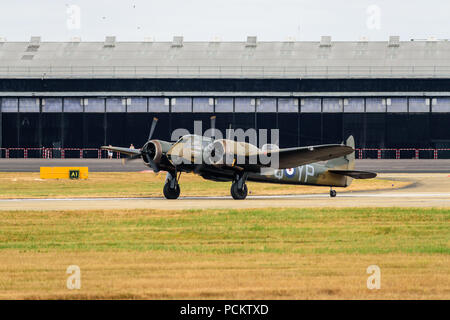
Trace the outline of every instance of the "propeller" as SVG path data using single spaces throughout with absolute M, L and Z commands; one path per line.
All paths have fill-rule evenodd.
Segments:
M 140 159 L 142 155 L 142 151 L 141 153 L 131 156 L 127 158 L 123 158 L 122 160 L 122 164 L 126 164 L 127 162 L 132 161 L 138 159 Z
M 158 166 L 152 159 L 149 158 L 147 159 L 150 166 L 153 170 L 156 174 L 157 173 L 161 170 L 160 169 Z
M 150 141 L 156 127 L 157 121 L 158 123 L 158 118 L 154 117 L 152 123 L 149 134 L 148 139 L 148 141 Z M 148 158 L 148 162 L 150 166 L 153 170 L 155 172 L 159 172 L 160 170 L 157 164 L 149 157 Z M 142 155 L 142 151 L 141 149 L 141 153 Z
M 141 149 L 139 154 L 134 155 L 124 159 L 121 163 L 126 164 L 127 162 L 135 160 L 141 158 L 143 155 L 143 149 Z M 150 140 L 153 134 L 156 127 L 157 121 L 158 123 L 158 118 L 154 117 L 152 122 L 148 137 L 148 141 Z M 153 170 L 155 172 L 159 172 L 160 170 L 156 163 L 151 159 L 149 157 L 148 160 L 150 166 Z
M 204 156 L 206 155 L 210 160 L 211 158 L 209 157 L 215 157 L 215 152 L 216 152 L 215 148 L 216 132 L 216 116 L 211 116 L 210 119 L 211 138 L 212 142 L 208 145 L 204 151 Z M 202 167 L 203 166 L 197 166 L 193 169 L 195 173 L 198 173 Z

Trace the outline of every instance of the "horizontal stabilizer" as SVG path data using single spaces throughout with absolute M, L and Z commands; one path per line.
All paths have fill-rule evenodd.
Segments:
M 331 173 L 338 174 L 348 176 L 355 179 L 369 179 L 374 178 L 378 175 L 376 173 L 372 172 L 363 171 L 349 170 L 329 170 L 327 171 Z

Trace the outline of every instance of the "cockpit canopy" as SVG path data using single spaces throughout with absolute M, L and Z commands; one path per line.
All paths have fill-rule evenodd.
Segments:
M 181 137 L 180 138 L 175 144 L 181 143 L 186 145 L 187 146 L 192 146 L 192 147 L 196 146 L 200 146 L 205 147 L 215 141 L 211 137 L 201 136 L 193 134 L 188 134 L 190 135 L 185 135 Z

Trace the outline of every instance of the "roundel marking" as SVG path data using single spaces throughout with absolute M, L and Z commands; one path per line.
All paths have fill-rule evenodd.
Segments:
M 287 168 L 289 169 L 285 169 L 286 176 L 289 177 L 293 177 L 295 174 L 295 168 Z

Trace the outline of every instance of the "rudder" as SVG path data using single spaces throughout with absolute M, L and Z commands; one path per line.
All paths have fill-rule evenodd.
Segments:
M 345 156 L 345 157 L 348 161 L 348 165 L 347 169 L 352 170 L 355 168 L 355 151 L 352 152 L 352 153 Z M 351 135 L 347 138 L 346 143 L 346 145 L 352 147 L 354 150 L 355 148 L 355 144 L 354 139 L 352 135 Z
M 354 164 L 355 160 L 355 152 L 353 152 L 345 156 L 329 160 L 326 164 L 327 167 L 346 170 L 353 170 L 355 166 Z M 347 139 L 345 143 L 346 146 L 350 146 L 354 149 L 355 148 L 355 144 L 354 139 L 352 135 L 350 135 Z

